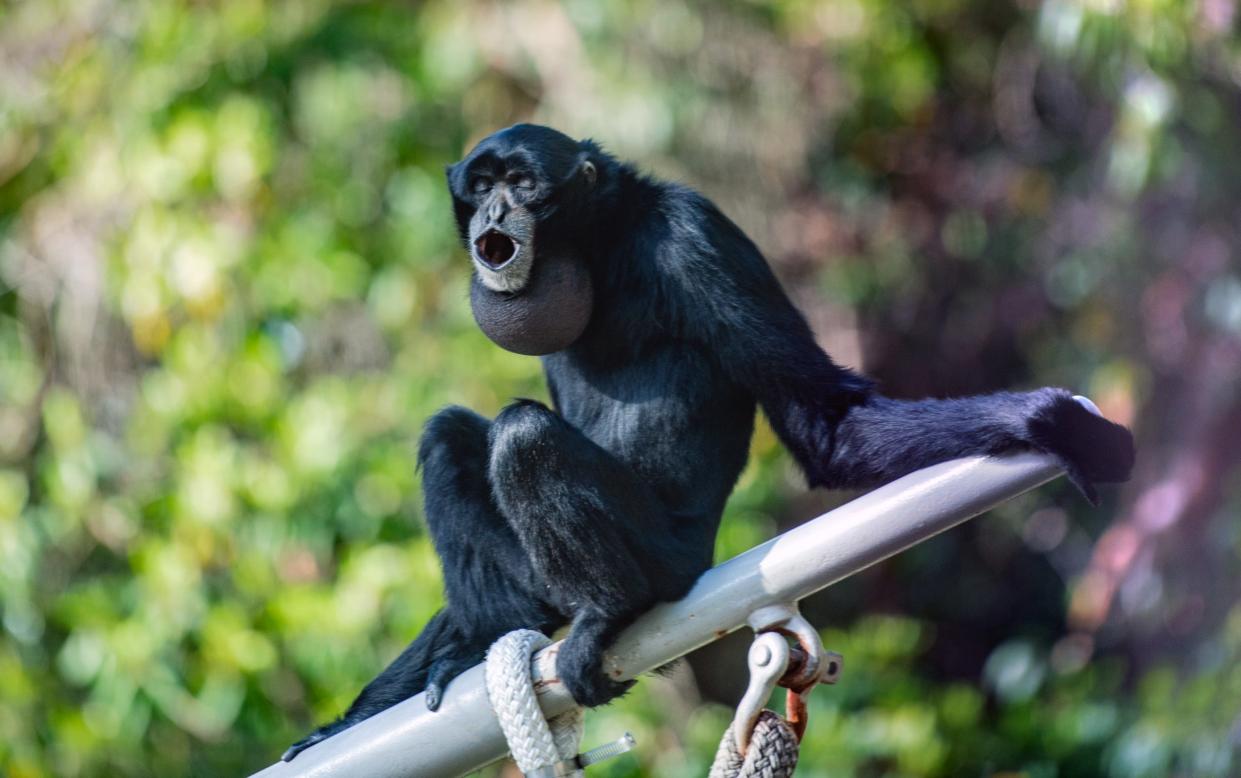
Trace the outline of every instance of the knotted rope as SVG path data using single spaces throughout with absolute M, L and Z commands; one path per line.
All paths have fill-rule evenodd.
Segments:
M 526 775 L 567 776 L 582 776 L 582 770 L 564 766 L 576 757 L 583 729 L 583 714 L 581 708 L 575 708 L 550 720 L 545 720 L 538 704 L 530 672 L 532 655 L 552 641 L 534 630 L 517 630 L 500 637 L 490 648 L 486 657 L 485 676 L 487 694 L 518 768 Z

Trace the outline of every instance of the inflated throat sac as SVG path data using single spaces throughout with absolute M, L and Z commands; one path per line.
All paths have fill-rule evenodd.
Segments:
M 525 355 L 546 355 L 565 349 L 579 338 L 589 322 L 593 305 L 593 294 L 590 276 L 583 263 L 566 256 L 554 255 L 536 257 L 531 278 L 521 292 L 513 294 L 488 289 L 475 274 L 471 283 L 471 306 L 476 323 L 487 337 L 506 350 Z

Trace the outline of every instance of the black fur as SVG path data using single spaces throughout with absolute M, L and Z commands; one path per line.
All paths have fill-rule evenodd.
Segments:
M 344 717 L 291 748 L 288 755 L 426 688 L 429 707 L 437 707 L 447 682 L 481 658 L 491 641 L 515 627 L 551 630 L 572 623 L 557 669 L 577 701 L 587 705 L 603 704 L 628 688 L 600 673 L 600 654 L 620 631 L 654 603 L 681 598 L 709 564 L 723 506 L 745 462 L 757 402 L 814 487 L 870 488 L 928 465 L 964 455 L 1039 450 L 1056 456 L 1089 499 L 1096 500 L 1093 484 L 1127 479 L 1135 455 L 1128 431 L 1085 410 L 1063 389 L 1048 389 L 947 400 L 900 401 L 879 396 L 868 380 L 836 364 L 821 350 L 753 243 L 711 203 L 691 189 L 647 178 L 587 141 L 578 142 L 547 128 L 519 125 L 491 136 L 448 174 L 463 240 L 473 211 L 469 180 L 478 165 L 500 175 L 507 163 L 538 173 L 538 246 L 554 245 L 589 264 L 595 295 L 593 319 L 576 344 L 542 359 L 555 409 L 527 400 L 516 401 L 490 422 L 464 408 L 446 408 L 428 422 L 420 453 L 428 524 L 444 568 L 447 602 L 415 642 L 364 690 Z M 596 169 L 590 178 L 574 174 L 587 159 Z

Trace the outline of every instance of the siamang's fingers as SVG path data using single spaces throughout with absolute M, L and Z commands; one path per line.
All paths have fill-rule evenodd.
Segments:
M 1101 501 L 1097 489 L 1092 482 L 1085 477 L 1081 471 L 1072 462 L 1059 457 L 1061 466 L 1069 480 L 1092 506 L 1098 507 Z
M 444 691 L 448 684 L 458 676 L 479 662 L 480 658 L 473 655 L 463 655 L 445 657 L 436 661 L 429 670 L 427 684 L 425 691 L 425 700 L 428 710 L 437 711 L 442 702 Z
M 1135 453 L 1132 435 L 1125 427 L 1111 422 L 1066 393 L 1057 396 L 1050 405 L 1041 409 L 1030 419 L 1029 428 L 1031 439 L 1035 446 L 1060 460 L 1068 476 L 1092 504 L 1098 504 L 1098 496 L 1092 484 L 1122 482 L 1128 480 L 1134 463 Z

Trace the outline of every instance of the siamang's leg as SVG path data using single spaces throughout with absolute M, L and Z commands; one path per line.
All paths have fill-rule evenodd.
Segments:
M 439 658 L 429 667 L 427 681 L 428 707 L 437 708 L 447 682 L 483 659 L 486 649 L 500 636 L 519 627 L 551 633 L 568 619 L 548 601 L 546 584 L 537 575 L 514 532 L 496 506 L 488 476 L 490 421 L 466 409 L 450 406 L 429 420 L 419 452 L 428 527 L 443 569 L 446 606 L 459 637 L 446 657 Z
M 489 421 L 463 408 L 451 407 L 438 412 L 426 425 L 419 451 L 428 528 L 443 568 L 446 603 L 419 635 L 380 675 L 368 684 L 341 719 L 324 726 L 289 749 L 285 761 L 311 745 L 426 689 L 428 708 L 437 709 L 447 682 L 483 659 L 487 647 L 499 636 L 519 627 L 551 632 L 567 620 L 549 605 L 515 533 L 496 508 L 487 478 Z
M 1098 499 L 1092 483 L 1125 480 L 1135 457 L 1129 431 L 1089 411 L 1063 389 L 1043 389 L 1030 392 L 1007 392 L 957 399 L 902 401 L 874 395 L 861 404 L 851 406 L 835 428 L 831 457 L 815 479 L 818 484 L 833 487 L 865 487 L 877 485 L 934 463 L 972 454 L 999 454 L 1019 450 L 1038 450 L 1054 454 L 1065 468 L 1069 477 L 1093 503 Z
M 490 477 L 497 504 L 512 526 L 540 578 L 545 581 L 563 610 L 575 614 L 573 626 L 558 657 L 558 672 L 577 702 L 589 706 L 605 703 L 629 687 L 605 677 L 601 670 L 601 654 L 620 631 L 655 602 L 682 597 L 710 561 L 688 534 L 693 528 L 677 527 L 654 492 L 630 468 L 543 405 L 522 400 L 503 410 L 491 427 Z

